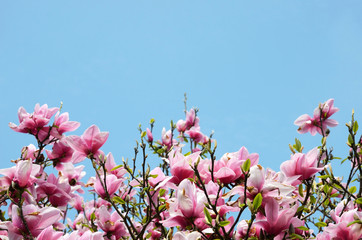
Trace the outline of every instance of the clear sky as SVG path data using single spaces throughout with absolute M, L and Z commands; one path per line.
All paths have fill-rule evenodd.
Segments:
M 341 125 L 331 131 L 330 143 L 334 146 L 336 156 L 345 157 L 347 134 L 344 123 L 349 121 L 352 108 L 356 111 L 356 119 L 362 119 L 362 2 L 325 0 L 311 1 L 160 1 L 76 1 L 1 1 L 0 6 L 0 143 L 1 156 L 0 168 L 11 167 L 9 160 L 19 157 L 21 147 L 35 142 L 31 137 L 11 131 L 7 126 L 10 121 L 18 123 L 17 110 L 21 106 L 32 112 L 36 103 L 58 106 L 63 101 L 63 111 L 68 111 L 72 120 L 80 121 L 82 125 L 75 133 L 80 134 L 90 125 L 95 124 L 103 131 L 110 131 L 110 137 L 103 150 L 114 154 L 117 162 L 122 157 L 132 157 L 134 143 L 138 136 L 137 126 L 141 122 L 145 128 L 150 118 L 156 118 L 155 135 L 159 138 L 162 126 L 169 127 L 169 121 L 183 118 L 183 94 L 188 93 L 188 107 L 195 106 L 200 109 L 201 128 L 206 134 L 215 129 L 215 137 L 218 141 L 218 158 L 224 153 L 237 151 L 242 145 L 260 154 L 260 163 L 264 166 L 279 170 L 279 165 L 290 157 L 289 144 L 298 136 L 308 150 L 320 144 L 320 138 L 297 134 L 293 121 L 303 113 L 313 114 L 314 107 L 330 98 L 335 98 L 335 105 L 341 109 L 334 117 Z

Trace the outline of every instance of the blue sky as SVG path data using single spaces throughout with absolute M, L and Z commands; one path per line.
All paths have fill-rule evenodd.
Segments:
M 226 152 L 236 152 L 241 146 L 246 146 L 250 152 L 260 153 L 260 163 L 264 166 L 279 170 L 279 165 L 290 157 L 288 145 L 298 136 L 308 150 L 320 144 L 320 138 L 297 134 L 293 121 L 303 113 L 313 114 L 314 107 L 330 98 L 335 98 L 335 105 L 341 109 L 335 116 L 341 125 L 332 130 L 330 138 L 336 156 L 344 157 L 348 150 L 346 146 L 347 134 L 344 123 L 349 121 L 352 108 L 356 110 L 356 119 L 362 119 L 362 90 L 362 3 L 358 1 L 341 1 L 323 0 L 318 1 L 70 1 L 55 2 L 43 1 L 4 1 L 0 3 L 0 149 L 2 153 L 0 168 L 12 166 L 9 161 L 18 157 L 22 147 L 34 142 L 31 137 L 11 131 L 7 126 L 10 121 L 17 123 L 17 110 L 21 105 L 31 112 L 36 103 L 58 106 L 63 102 L 63 110 L 69 112 L 71 119 L 81 122 L 81 127 L 74 133 L 81 134 L 89 125 L 96 124 L 103 131 L 110 131 L 110 137 L 103 150 L 114 154 L 119 163 L 122 156 L 132 158 L 134 142 L 138 137 L 137 127 L 140 122 L 145 128 L 150 118 L 156 118 L 155 135 L 159 137 L 163 126 L 169 127 L 169 121 L 183 118 L 183 94 L 188 93 L 188 107 L 194 106 L 200 108 L 201 129 L 206 133 L 213 131 L 218 142 L 217 158 Z

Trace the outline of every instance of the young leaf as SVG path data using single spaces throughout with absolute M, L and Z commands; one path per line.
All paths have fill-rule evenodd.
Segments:
M 228 220 L 224 221 L 221 221 L 219 224 L 219 226 L 223 227 L 227 226 L 230 222 L 231 221 L 226 221 Z
M 243 172 L 245 172 L 245 173 L 249 171 L 251 163 L 250 159 L 248 159 L 243 163 L 242 168 Z
M 353 133 L 356 134 L 358 130 L 358 126 L 359 128 L 357 121 L 355 121 L 353 125 Z
M 204 211 L 206 223 L 209 225 L 213 224 L 212 223 L 212 219 L 210 214 L 206 207 L 204 207 Z
M 357 188 L 355 186 L 351 186 L 353 187 L 350 187 L 348 191 L 352 194 L 356 192 Z
M 253 202 L 253 210 L 256 212 L 261 205 L 262 203 L 262 199 L 263 199 L 261 194 L 259 192 L 254 199 Z
M 111 199 L 114 201 L 114 202 L 122 204 L 122 205 L 126 203 L 125 202 L 121 197 L 116 196 Z

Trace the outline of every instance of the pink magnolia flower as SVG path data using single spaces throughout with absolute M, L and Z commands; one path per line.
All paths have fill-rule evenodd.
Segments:
M 320 151 L 318 148 L 314 148 L 306 154 L 300 153 L 295 153 L 291 158 L 291 160 L 286 161 L 282 163 L 280 168 L 283 173 L 288 177 L 300 176 L 298 180 L 305 180 L 315 175 L 315 174 L 323 169 L 323 167 L 318 167 L 318 159 L 320 155 Z
M 80 125 L 80 123 L 75 121 L 69 121 L 69 113 L 67 112 L 63 113 L 59 115 L 59 111 L 55 116 L 52 130 L 51 131 L 51 135 L 56 138 L 61 139 L 64 132 L 75 131 Z
M 28 159 L 34 160 L 36 159 L 38 151 L 37 151 L 36 147 L 32 144 L 29 145 L 25 147 L 23 147 L 22 152 L 22 157 L 20 157 L 24 160 L 30 160 Z
M 39 208 L 34 205 L 26 205 L 22 207 L 25 220 L 32 235 L 36 237 L 45 229 L 50 226 L 56 223 L 61 217 L 61 211 L 55 208 L 51 207 L 47 207 Z M 12 208 L 12 215 L 11 213 L 12 222 L 7 222 L 6 225 L 8 230 L 9 238 L 10 239 L 18 240 L 22 239 L 22 232 L 26 232 L 26 229 L 19 215 L 19 209 L 17 205 L 13 205 Z
M 103 146 L 107 139 L 109 134 L 108 132 L 100 132 L 99 128 L 97 126 L 93 125 L 86 130 L 85 131 L 81 137 L 77 136 L 71 136 L 67 137 L 67 141 L 72 148 L 76 151 L 73 155 L 73 163 L 78 163 L 82 161 L 87 157 L 95 157 L 99 156 L 102 152 L 99 149 Z
M 282 239 L 284 235 L 283 231 L 289 228 L 290 225 L 292 225 L 296 228 L 303 225 L 302 221 L 294 216 L 297 210 L 298 206 L 296 204 L 292 207 L 288 207 L 284 209 L 280 209 L 280 206 L 277 200 L 273 198 L 264 198 L 263 201 L 264 202 L 265 216 L 260 213 L 258 213 L 254 224 L 257 230 L 257 234 L 259 234 L 261 228 L 268 236 L 275 237 L 279 237 L 274 239 Z M 283 235 L 280 238 L 279 234 Z
M 259 155 L 255 153 L 249 154 L 248 150 L 244 147 L 243 147 L 237 152 L 224 154 L 220 160 L 215 162 L 215 168 L 214 173 L 216 178 L 220 180 L 223 183 L 230 183 L 235 181 L 243 176 L 241 169 L 242 164 L 248 159 L 250 159 L 251 163 L 251 167 L 257 164 L 259 159 Z
M 115 175 L 111 174 L 106 176 L 106 185 L 108 194 L 111 196 L 119 190 L 123 180 L 122 179 L 118 179 Z M 102 182 L 104 185 L 104 176 L 101 175 L 101 178 L 102 184 L 97 176 L 94 186 L 95 191 L 100 197 L 105 198 L 106 198 L 107 195 L 104 188 L 103 189 Z
M 54 230 L 52 226 L 50 226 L 46 228 L 38 235 L 37 240 L 45 240 L 58 239 L 63 236 L 63 232 L 55 231 Z
M 195 141 L 196 143 L 200 143 L 204 144 L 208 143 L 209 139 L 209 137 L 208 137 L 202 133 L 199 126 L 197 127 L 193 127 L 188 130 L 184 132 L 189 135 L 189 137 Z
M 309 132 L 314 136 L 317 132 L 322 135 L 321 127 L 323 130 L 323 132 L 325 132 L 328 126 L 333 127 L 337 126 L 338 124 L 337 120 L 329 119 L 330 115 L 331 116 L 339 110 L 339 109 L 333 106 L 334 103 L 334 99 L 330 99 L 315 109 L 313 117 L 308 116 L 310 115 L 304 114 L 302 115 L 295 120 L 294 124 L 298 126 L 299 126 L 298 131 L 300 133 L 304 133 Z
M 239 222 L 237 226 L 236 234 L 235 236 L 236 240 L 240 240 L 245 239 L 247 232 L 248 227 L 249 229 L 249 224 L 245 221 L 247 220 L 243 220 Z M 256 234 L 256 227 L 253 225 L 252 225 L 249 232 L 249 237 L 254 237 Z
M 188 129 L 192 128 L 190 127 L 198 126 L 199 122 L 199 118 L 197 116 L 196 118 L 196 113 L 194 109 L 193 108 L 188 112 L 186 114 L 186 122 L 185 120 L 186 128 Z
M 59 183 L 57 178 L 56 178 L 54 174 L 50 174 L 47 179 L 46 181 L 42 180 L 38 180 L 38 185 L 36 189 L 37 193 L 37 197 L 38 201 L 43 198 L 47 197 L 50 203 L 55 207 L 65 207 L 71 199 L 71 188 L 68 182 Z
M 164 129 L 163 127 L 161 135 L 161 140 L 162 140 L 161 144 L 167 146 L 169 150 L 172 146 L 172 145 L 176 143 L 176 140 L 171 137 L 173 137 L 172 134 L 171 130 L 166 131 L 165 127 Z
M 149 142 L 153 142 L 153 136 L 151 131 L 148 127 L 146 130 L 147 137 L 147 141 Z
M 32 186 L 35 182 L 37 180 L 36 176 L 41 172 L 41 166 L 36 164 L 32 164 L 32 160 L 22 160 L 17 163 L 16 167 L 14 167 L 6 169 L 0 169 L 0 174 L 4 175 L 5 177 L 1 179 L 2 185 L 0 188 L 1 189 L 6 186 L 8 186 L 6 188 L 10 186 L 12 182 L 14 182 L 19 185 L 18 186 L 22 188 L 26 188 Z
M 117 167 L 117 165 L 115 161 L 112 153 L 108 153 L 106 157 L 103 159 L 106 159 L 105 166 L 107 172 L 113 174 L 117 176 L 117 178 L 122 178 L 127 172 L 127 170 L 123 167 Z M 117 169 L 114 169 L 115 168 Z M 115 170 L 112 170 L 113 169 Z
M 62 164 L 62 168 L 59 173 L 59 181 L 62 182 L 68 182 L 68 183 L 71 187 L 71 192 L 72 192 L 76 191 L 80 193 L 84 193 L 84 190 L 80 188 L 85 185 L 81 180 L 86 174 L 85 170 L 84 172 L 83 170 L 85 166 L 81 165 L 76 167 L 71 163 L 67 162 L 69 163 L 66 163 Z
M 111 240 L 117 240 L 122 238 L 122 236 L 124 237 L 129 236 L 129 235 L 124 224 L 125 223 L 120 222 L 121 218 L 115 210 L 112 214 L 106 209 L 106 207 L 105 206 L 101 206 L 98 210 L 97 208 L 96 214 L 98 215 L 98 222 L 97 220 L 98 225 L 106 234 Z
M 76 230 L 78 231 L 73 231 L 70 235 L 68 234 L 65 235 L 60 238 L 59 240 L 104 240 L 102 232 L 91 232 L 89 229 L 84 231 Z
M 180 183 L 183 180 L 187 178 L 193 178 L 194 176 L 194 172 L 190 165 L 194 165 L 199 157 L 200 157 L 200 152 L 198 152 L 185 156 L 181 153 L 178 151 L 172 151 L 169 155 L 170 168 L 172 176 L 173 176 L 172 182 L 176 184 Z
M 71 148 L 65 140 L 63 140 L 56 142 L 53 146 L 52 151 L 45 150 L 49 159 L 53 161 L 53 166 L 55 166 L 57 170 L 61 170 L 63 166 L 63 164 L 71 161 L 72 160 L 73 152 L 74 152 L 73 148 Z
M 321 236 L 327 236 L 331 239 L 345 239 L 358 240 L 362 238 L 362 227 L 360 223 L 355 223 L 349 226 L 348 224 L 356 220 L 362 221 L 362 212 L 357 209 L 351 209 L 352 206 L 348 206 L 340 217 L 335 214 L 333 210 L 331 212 L 336 223 L 329 223 L 329 225 L 323 229 L 325 234 Z M 335 211 L 340 213 L 343 208 L 342 205 L 345 204 L 345 201 L 341 201 L 338 205 Z M 320 235 L 320 237 L 316 239 L 322 239 Z
M 165 227 L 169 227 L 180 226 L 184 228 L 190 225 L 194 222 L 197 226 L 205 228 L 206 226 L 204 222 L 204 215 L 203 210 L 206 202 L 207 202 L 205 194 L 195 186 L 195 184 L 190 182 L 188 179 L 184 179 L 179 185 L 176 192 L 176 198 L 168 200 L 169 206 L 170 217 L 163 221 L 162 222 Z
M 201 239 L 202 235 L 201 233 L 197 232 L 186 233 L 184 232 L 178 232 L 173 236 L 173 240 L 196 240 Z
M 36 103 L 34 110 L 35 111 L 31 114 L 27 113 L 25 109 L 21 106 L 18 111 L 19 125 L 17 125 L 13 123 L 9 123 L 9 127 L 15 131 L 17 132 L 28 133 L 35 135 L 37 134 L 40 129 L 49 123 L 50 119 L 59 109 L 60 108 L 48 108 L 47 104 L 45 104 L 40 107 L 40 105 Z
M 176 123 L 176 126 L 177 130 L 181 133 L 185 131 L 186 131 L 187 128 L 186 121 L 181 119 Z

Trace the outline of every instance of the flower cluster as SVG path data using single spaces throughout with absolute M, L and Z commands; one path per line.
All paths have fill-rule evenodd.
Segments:
M 14 161 L 14 166 L 0 171 L 0 239 L 20 240 L 47 239 L 73 240 L 168 239 L 180 240 L 219 239 L 362 239 L 362 185 L 356 185 L 355 180 L 361 182 L 362 169 L 360 165 L 361 153 L 361 138 L 357 138 L 358 124 L 352 115 L 352 121 L 346 125 L 349 133 L 347 143 L 350 148 L 346 161 L 350 161 L 351 170 L 345 182 L 333 174 L 331 163 L 335 158 L 327 147 L 328 126 L 336 126 L 337 122 L 329 117 L 339 110 L 333 106 L 335 100 L 331 99 L 315 108 L 313 118 L 303 114 L 294 123 L 299 126 L 298 133 L 322 134 L 322 144 L 304 153 L 302 144 L 297 138 L 290 148 L 292 152 L 289 160 L 282 163 L 279 172 L 261 166 L 258 153 L 250 153 L 244 146 L 235 152 L 225 153 L 218 159 L 216 155 L 217 141 L 201 132 L 200 121 L 195 109 L 186 112 L 185 119 L 181 119 L 168 130 L 163 127 L 160 140 L 154 140 L 154 119 L 150 123 L 150 127 L 144 131 L 139 127 L 141 137 L 135 148 L 135 154 L 131 162 L 124 160 L 119 164 L 111 153 L 106 154 L 101 150 L 108 137 L 108 132 L 101 132 L 97 125 L 89 126 L 81 136 L 65 134 L 78 128 L 81 124 L 69 120 L 69 113 L 60 113 L 60 109 L 37 104 L 32 114 L 21 107 L 18 112 L 19 124 L 9 123 L 14 131 L 34 135 L 37 147 L 31 144 L 21 149 L 20 158 Z M 147 163 L 149 156 L 159 159 L 159 165 L 152 169 Z M 94 172 L 85 180 L 84 164 L 92 165 Z

